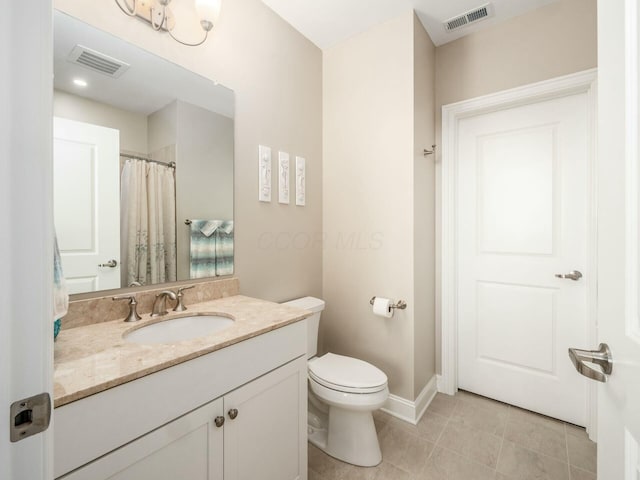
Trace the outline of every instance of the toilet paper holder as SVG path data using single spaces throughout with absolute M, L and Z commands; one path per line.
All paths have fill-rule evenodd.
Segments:
M 395 304 L 391 304 L 390 307 L 392 309 L 398 309 L 403 310 L 407 308 L 407 303 L 403 300 L 398 300 Z M 376 296 L 372 297 L 370 301 L 370 305 L 373 305 L 376 298 Z

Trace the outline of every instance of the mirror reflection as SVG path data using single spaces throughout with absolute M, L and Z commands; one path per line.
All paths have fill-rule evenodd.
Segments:
M 234 120 L 234 95 L 232 91 L 196 74 L 57 11 L 54 16 L 54 219 L 64 272 L 71 294 L 232 274 L 234 250 L 233 194 Z

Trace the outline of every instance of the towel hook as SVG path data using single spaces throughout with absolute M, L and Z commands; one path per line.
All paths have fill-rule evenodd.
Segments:
M 437 146 L 434 143 L 432 146 L 432 150 L 430 150 L 424 149 L 423 154 L 425 157 L 430 155 L 434 154 Z

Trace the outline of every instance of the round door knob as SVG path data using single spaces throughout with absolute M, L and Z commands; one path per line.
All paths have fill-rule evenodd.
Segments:
M 223 426 L 225 422 L 225 418 L 222 416 L 217 416 L 214 420 L 216 427 L 221 427 Z
M 230 409 L 228 412 L 229 417 L 233 420 L 234 419 L 238 416 L 238 410 L 236 409 Z

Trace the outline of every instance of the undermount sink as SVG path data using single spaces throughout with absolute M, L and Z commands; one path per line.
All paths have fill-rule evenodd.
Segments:
M 155 344 L 172 343 L 194 339 L 212 334 L 230 327 L 234 323 L 233 319 L 219 315 L 205 314 L 193 314 L 195 315 L 180 317 L 158 322 L 132 331 L 124 335 L 124 340 L 128 342 L 142 344 Z

